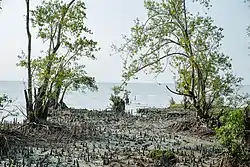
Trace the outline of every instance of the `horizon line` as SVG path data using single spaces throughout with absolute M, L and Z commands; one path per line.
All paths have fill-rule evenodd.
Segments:
M 175 84 L 173 83 L 172 83 L 168 82 L 170 83 L 166 82 L 145 82 L 141 81 L 143 82 L 128 82 L 129 84 L 133 83 L 131 84 Z M 98 81 L 95 83 L 114 83 L 114 84 L 118 83 L 122 83 L 123 82 L 113 81 Z M 0 82 L 26 82 L 28 81 L 14 80 L 0 80 Z
M 165 82 L 128 82 L 128 84 L 173 84 L 175 83 Z M 122 82 L 114 81 L 99 81 L 95 83 L 105 83 L 118 84 Z M 28 81 L 24 81 L 18 80 L 20 81 L 16 80 L 0 80 L 0 82 L 26 82 Z M 241 84 L 244 86 L 250 86 L 250 84 Z

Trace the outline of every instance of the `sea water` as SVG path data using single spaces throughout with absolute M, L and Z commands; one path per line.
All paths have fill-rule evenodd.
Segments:
M 129 96 L 130 101 L 130 105 L 127 105 L 126 108 L 128 110 L 136 110 L 137 108 L 152 107 L 167 107 L 169 104 L 169 100 L 173 97 L 176 102 L 182 101 L 182 97 L 173 94 L 166 89 L 166 84 L 148 83 L 131 83 L 127 85 L 127 89 L 131 92 Z M 110 107 L 110 101 L 109 99 L 112 93 L 112 89 L 115 85 L 119 85 L 119 83 L 97 83 L 98 87 L 98 91 L 92 92 L 86 89 L 85 92 L 68 92 L 65 97 L 65 103 L 69 106 L 67 107 L 78 108 L 95 109 L 102 110 L 106 109 Z M 19 109 L 25 107 L 24 88 L 25 90 L 26 86 L 23 82 L 15 81 L 0 81 L 0 94 L 6 94 L 14 100 L 12 106 L 18 106 Z M 250 86 L 244 86 L 240 91 L 250 93 Z M 174 88 L 174 84 L 167 84 L 170 88 Z M 21 113 L 19 117 L 21 118 Z M 0 117 L 1 119 L 1 112 Z

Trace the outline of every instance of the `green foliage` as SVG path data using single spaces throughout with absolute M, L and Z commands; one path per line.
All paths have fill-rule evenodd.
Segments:
M 169 102 L 170 106 L 177 104 L 176 103 L 174 99 L 173 98 L 172 96 Z
M 119 96 L 123 98 L 124 99 L 130 95 L 128 94 L 132 93 L 126 89 L 125 90 L 125 86 L 127 86 L 127 83 L 123 83 L 122 85 L 118 85 L 113 87 L 112 89 L 113 91 L 113 93 L 115 96 Z
M 17 114 L 16 110 L 12 109 L 10 110 L 9 108 L 11 103 L 13 103 L 13 101 L 8 95 L 4 94 L 3 93 L 0 97 L 0 123 L 2 123 L 7 117 L 12 116 L 18 116 L 18 112 Z
M 113 91 L 113 95 L 112 93 L 110 98 L 111 104 L 112 111 L 113 110 L 117 112 L 125 112 L 125 104 L 126 104 L 124 99 L 128 96 L 131 92 L 127 90 L 122 87 L 118 86 L 114 86 L 112 89 Z
M 169 102 L 169 108 L 174 109 L 184 108 L 184 105 L 180 103 L 176 103 L 176 102 L 173 98 L 172 96 Z
M 13 102 L 13 101 L 10 97 L 5 94 L 4 93 L 1 97 L 0 95 L 0 107 L 3 108 L 5 107 L 3 106 L 7 106 L 5 105 Z M 1 110 L 1 109 L 0 108 L 0 110 Z
M 112 110 L 118 113 L 122 113 L 125 112 L 125 101 L 119 96 L 111 94 L 110 101 L 112 102 L 111 105 Z
M 86 88 L 87 89 L 93 91 L 99 90 L 98 89 L 98 88 L 96 84 L 95 78 L 93 77 L 88 76 L 86 75 L 82 75 L 86 73 L 80 71 L 76 72 L 75 72 L 73 76 L 68 79 L 68 80 L 72 80 L 70 81 L 72 82 L 67 84 L 72 84 L 71 89 L 71 90 L 76 91 L 82 90 L 80 91 L 84 92 Z M 65 84 L 66 86 L 66 83 Z
M 228 97 L 226 102 L 224 102 L 224 105 L 227 104 L 225 105 L 234 109 L 245 107 L 246 107 L 247 103 L 248 105 L 249 99 L 249 94 L 247 93 L 240 93 L 239 91 L 240 87 L 237 89 Z
M 183 109 L 184 107 L 184 105 L 179 103 L 174 103 L 176 104 L 170 104 L 169 108 L 174 109 L 181 109 L 179 108 Z
M 217 137 L 222 145 L 226 147 L 230 155 L 236 158 L 243 158 L 242 155 L 244 149 L 244 145 L 245 124 L 244 119 L 245 121 L 245 113 L 243 109 L 236 109 L 232 110 L 230 110 L 226 112 L 225 113 L 221 119 L 223 126 L 219 128 L 216 129 L 216 133 Z
M 67 4 L 63 1 L 57 0 L 53 0 L 49 1 L 43 0 L 41 4 L 31 11 L 32 16 L 31 20 L 33 28 L 37 30 L 37 38 L 42 40 L 47 49 L 41 52 L 41 56 L 32 59 L 31 65 L 33 78 L 33 82 L 39 87 L 43 86 L 46 91 L 46 97 L 54 97 L 57 99 L 60 94 L 64 95 L 67 90 L 79 90 L 83 91 L 87 88 L 93 91 L 98 89 L 94 78 L 87 75 L 84 65 L 80 63 L 85 58 L 95 59 L 94 53 L 100 50 L 97 46 L 97 42 L 87 38 L 93 34 L 85 25 L 86 16 L 85 9 L 86 11 L 85 4 L 82 0 L 74 0 Z M 24 52 L 19 56 L 20 62 L 16 65 L 27 68 L 27 57 Z
M 166 156 L 167 160 L 175 159 L 176 158 L 174 153 L 169 150 L 159 150 L 155 149 L 157 150 L 152 150 L 149 155 L 152 159 L 154 159 L 158 160 L 162 157 L 163 153 L 164 152 L 165 152 L 164 155 Z
M 189 97 L 199 116 L 204 118 L 211 117 L 209 111 L 217 98 L 223 97 L 227 97 L 234 92 L 234 88 L 239 86 L 242 78 L 235 77 L 232 73 L 231 59 L 222 53 L 220 53 L 221 41 L 223 37 L 222 32 L 223 29 L 216 26 L 210 16 L 201 16 L 198 14 L 193 14 L 187 11 L 185 4 L 183 0 L 162 0 L 161 2 L 150 0 L 144 1 L 147 12 L 147 18 L 146 22 L 142 23 L 137 19 L 134 26 L 131 29 L 131 37 L 124 37 L 125 42 L 119 47 L 113 46 L 113 49 L 123 57 L 124 63 L 123 82 L 125 83 L 129 80 L 136 77 L 136 74 L 140 71 L 157 75 L 165 71 L 167 66 L 172 71 L 176 84 L 176 90 L 172 90 L 168 88 L 172 93 Z M 209 8 L 209 1 L 198 1 L 202 4 Z

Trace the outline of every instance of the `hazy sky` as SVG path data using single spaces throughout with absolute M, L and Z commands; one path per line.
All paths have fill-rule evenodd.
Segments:
M 97 60 L 84 60 L 86 63 L 88 74 L 95 76 L 98 82 L 116 82 L 120 80 L 122 65 L 119 56 L 110 56 L 111 50 L 110 46 L 113 42 L 117 44 L 122 42 L 121 34 L 129 34 L 130 29 L 137 17 L 143 20 L 146 18 L 145 12 L 143 4 L 144 0 L 86 0 L 87 14 L 88 20 L 87 18 L 86 24 L 94 33 L 93 39 L 97 40 L 101 48 L 100 52 L 96 54 Z M 234 70 L 237 75 L 245 78 L 244 84 L 250 84 L 250 59 L 248 47 L 249 38 L 246 35 L 246 29 L 248 22 L 250 25 L 250 10 L 243 0 L 213 0 L 213 6 L 209 14 L 214 18 L 216 24 L 224 28 L 223 52 L 232 57 Z M 18 53 L 19 55 L 22 49 L 27 50 L 26 45 L 27 41 L 25 29 L 25 0 L 3 0 L 2 5 L 3 9 L 0 13 L 0 53 L 1 57 L 0 62 L 0 80 L 26 80 L 26 70 L 16 67 Z M 157 78 L 157 82 L 172 82 L 172 78 L 171 73 L 167 72 Z M 155 82 L 152 76 L 146 76 L 140 73 L 138 82 Z M 42 45 L 37 41 L 33 46 L 33 54 L 38 55 Z M 189 8 L 192 11 L 200 10 L 196 4 Z M 35 4 L 40 0 L 30 0 Z

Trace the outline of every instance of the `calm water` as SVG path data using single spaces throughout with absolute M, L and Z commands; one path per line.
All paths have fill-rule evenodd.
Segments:
M 138 106 L 165 107 L 168 103 L 168 102 L 172 95 L 170 92 L 168 92 L 164 85 L 159 85 L 156 83 L 133 83 L 128 85 L 127 90 L 131 91 L 130 98 L 133 106 Z M 68 106 L 77 108 L 100 109 L 104 109 L 108 107 L 110 103 L 109 98 L 112 92 L 112 87 L 119 84 L 113 83 L 98 83 L 99 90 L 95 92 L 88 91 L 87 89 L 85 93 L 79 92 L 69 92 L 65 97 L 65 101 Z M 0 81 L 0 94 L 5 93 L 9 95 L 14 101 L 15 99 L 15 104 L 24 105 L 25 103 L 23 91 L 25 86 L 23 82 L 4 81 Z M 172 85 L 168 85 L 171 87 Z
M 160 85 L 156 83 L 130 83 L 127 88 L 131 92 L 130 97 L 132 104 L 126 107 L 128 110 L 135 109 L 141 107 L 167 107 L 169 103 L 170 98 L 173 97 L 177 101 L 181 100 L 181 96 L 176 96 L 171 93 L 165 88 L 165 84 Z M 112 87 L 118 84 L 114 83 L 98 83 L 99 91 L 95 92 L 86 91 L 85 93 L 77 92 L 71 92 L 66 95 L 65 100 L 66 104 L 70 107 L 78 108 L 97 109 L 104 109 L 108 108 L 110 103 L 109 98 L 112 92 Z M 23 93 L 24 87 L 24 82 L 18 82 L 0 81 L 0 94 L 5 93 L 9 95 L 14 101 L 15 99 L 14 105 L 20 105 L 24 106 L 25 102 Z M 244 86 L 241 91 L 250 93 L 250 86 Z M 173 87 L 175 85 L 169 84 L 169 87 Z M 1 113 L 0 116 L 1 118 Z

